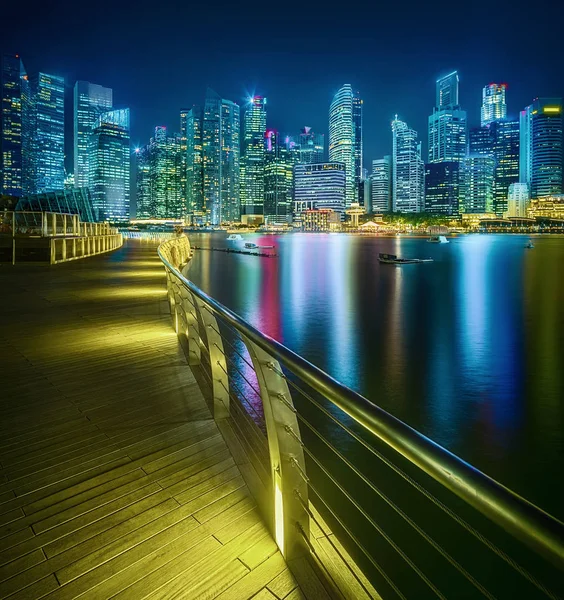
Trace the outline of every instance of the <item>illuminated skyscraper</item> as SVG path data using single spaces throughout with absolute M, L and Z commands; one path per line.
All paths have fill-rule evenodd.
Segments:
M 346 167 L 344 163 L 334 162 L 314 164 L 299 164 L 294 167 L 294 215 L 297 221 L 305 210 L 320 209 L 331 209 L 342 215 L 345 211 L 346 195 Z
M 89 138 L 93 127 L 101 114 L 112 109 L 113 104 L 112 95 L 112 89 L 85 81 L 76 81 L 74 88 L 74 165 L 75 187 L 84 187 L 88 185 L 89 160 L 88 155 Z
M 494 182 L 495 160 L 492 155 L 476 155 L 468 156 L 464 161 L 462 167 L 461 179 L 460 212 L 469 213 L 489 213 L 493 212 L 494 204 Z
M 405 122 L 398 120 L 397 115 L 392 124 L 393 139 L 392 188 L 392 206 L 394 212 L 421 212 L 424 208 L 424 165 L 421 155 L 421 144 L 417 140 L 417 132 L 409 128 Z
M 214 226 L 226 222 L 238 221 L 241 217 L 240 194 L 240 112 L 238 105 L 228 100 L 223 99 L 212 90 L 207 89 L 203 118 L 202 140 L 203 152 L 203 189 L 205 205 L 210 214 L 210 221 Z M 261 144 L 264 152 L 264 132 Z M 260 178 L 263 183 L 263 173 L 261 169 Z M 264 195 L 264 182 L 261 187 Z
M 527 211 L 529 203 L 529 194 L 528 185 L 524 183 L 512 183 L 509 187 L 508 195 L 506 217 L 527 217 Z
M 249 101 L 245 110 L 243 143 L 244 149 L 241 194 L 241 217 L 244 222 L 262 222 L 264 215 L 264 172 L 265 150 L 266 118 L 266 109 L 267 99 L 261 96 L 253 96 Z
M 520 158 L 519 173 L 520 183 L 528 183 L 531 199 L 563 193 L 563 137 L 562 98 L 542 98 L 536 100 L 522 111 L 520 117 Z
M 18 55 L 2 55 L 1 60 L 1 70 L 0 74 L 1 92 L 0 123 L 0 194 L 19 196 L 23 194 L 24 160 L 24 133 L 26 90 L 29 86 L 26 73 L 22 61 Z
M 136 152 L 137 158 L 137 216 L 141 218 L 183 218 L 187 212 L 182 197 L 182 171 L 184 166 L 181 139 L 179 135 L 168 135 L 165 126 L 156 126 L 154 136 L 146 147 Z
M 33 175 L 33 193 L 40 193 L 63 189 L 65 176 L 64 157 L 64 78 L 44 73 L 40 73 L 31 79 L 31 108 L 32 116 L 30 125 L 32 134 L 31 149 L 31 159 Z
M 391 210 L 392 188 L 392 158 L 389 154 L 380 159 L 376 159 L 372 161 L 372 173 L 370 176 L 370 188 L 371 212 L 376 213 L 386 213 Z
M 187 129 L 188 121 L 187 121 L 189 110 L 187 109 L 181 109 L 180 114 L 180 140 L 181 162 L 180 172 L 181 186 L 181 201 L 187 213 L 188 206 L 187 199 Z
M 459 80 L 457 71 L 455 71 L 437 80 L 436 85 L 436 101 L 435 105 L 438 111 L 439 110 L 459 105 Z
M 454 215 L 458 214 L 459 206 L 459 182 L 460 162 L 446 162 L 425 164 L 425 211 L 434 214 Z
M 311 128 L 306 126 L 301 131 L 298 137 L 299 161 L 302 164 L 307 164 L 320 163 L 324 161 L 325 151 L 325 142 L 323 134 L 314 133 Z
M 483 127 L 495 121 L 504 120 L 507 116 L 506 93 L 506 84 L 501 84 L 491 83 L 483 88 L 481 114 L 481 126 Z
M 292 211 L 293 167 L 299 154 L 287 148 L 275 130 L 267 130 L 265 141 L 265 153 L 264 184 L 265 188 L 264 211 L 265 223 L 270 224 L 288 224 Z
M 353 203 L 358 201 L 358 185 L 362 175 L 362 101 L 357 92 L 353 92 L 351 85 L 346 84 L 337 92 L 332 101 L 329 114 L 329 162 L 341 162 L 345 164 L 346 174 L 346 206 L 349 207 Z
M 202 107 L 198 106 L 194 106 L 186 112 L 186 126 L 186 194 L 187 214 L 192 216 L 194 220 L 206 221 L 205 216 L 204 188 L 203 187 L 203 143 L 202 139 L 203 117 Z
M 100 219 L 115 220 L 124 220 L 130 217 L 130 122 L 129 109 L 121 109 L 102 113 L 94 124 L 89 140 L 89 175 L 88 186 L 92 195 L 93 205 Z

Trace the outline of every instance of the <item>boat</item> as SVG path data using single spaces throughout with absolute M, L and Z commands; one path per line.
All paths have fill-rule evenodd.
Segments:
M 427 241 L 431 243 L 437 243 L 444 244 L 449 243 L 449 240 L 443 235 L 434 235 L 436 236 L 431 236 Z
M 534 247 L 533 243 L 529 241 L 525 247 L 527 249 L 533 249 Z
M 417 259 L 413 259 L 399 258 L 395 255 L 392 254 L 380 253 L 378 258 L 380 263 L 387 264 L 397 264 L 401 265 L 406 264 L 413 264 L 422 263 L 433 262 L 433 258 Z
M 257 249 L 258 247 L 258 245 L 253 243 L 247 242 L 249 243 L 245 243 L 245 248 L 250 249 Z
M 228 242 L 229 241 L 239 241 L 243 239 L 241 235 L 239 234 L 232 234 L 227 237 Z

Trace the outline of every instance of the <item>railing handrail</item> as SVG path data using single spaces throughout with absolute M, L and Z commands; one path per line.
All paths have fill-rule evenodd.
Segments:
M 564 568 L 564 524 L 540 508 L 520 496 L 376 405 L 366 398 L 336 380 L 328 374 L 274 339 L 259 330 L 203 291 L 187 278 L 162 255 L 161 248 L 167 241 L 157 248 L 160 259 L 188 289 L 235 329 L 277 360 L 319 393 L 329 400 L 360 424 L 448 489 L 534 550 L 544 556 L 559 568 Z

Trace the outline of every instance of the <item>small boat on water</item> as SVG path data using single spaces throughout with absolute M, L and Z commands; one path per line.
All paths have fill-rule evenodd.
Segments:
M 431 243 L 436 243 L 445 244 L 449 243 L 449 240 L 443 235 L 434 235 L 436 236 L 431 236 L 427 241 Z
M 229 241 L 239 241 L 243 239 L 241 235 L 239 234 L 232 234 L 227 237 L 228 242 Z
M 258 245 L 253 243 L 248 243 L 250 242 L 246 243 L 245 244 L 245 248 L 250 249 L 254 249 L 258 248 Z
M 533 243 L 529 241 L 526 245 L 525 248 L 528 249 L 533 249 L 534 247 Z
M 380 253 L 378 258 L 380 263 L 387 264 L 397 264 L 397 265 L 422 263 L 433 262 L 433 259 L 429 258 L 421 259 L 411 259 L 399 258 L 395 255 L 392 254 Z

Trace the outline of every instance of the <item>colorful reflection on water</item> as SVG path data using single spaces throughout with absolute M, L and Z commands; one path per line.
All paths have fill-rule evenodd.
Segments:
M 195 283 L 250 322 L 417 429 L 559 517 L 564 517 L 562 472 L 564 468 L 564 236 L 535 237 L 535 250 L 525 250 L 527 236 L 463 235 L 447 245 L 429 244 L 424 239 L 363 237 L 340 234 L 295 234 L 279 236 L 245 234 L 242 242 L 228 242 L 225 234 L 190 234 L 193 243 L 202 247 L 243 247 L 245 242 L 276 246 L 277 259 L 197 250 L 189 275 Z M 433 257 L 434 263 L 402 266 L 380 265 L 377 259 L 379 251 L 407 257 Z

